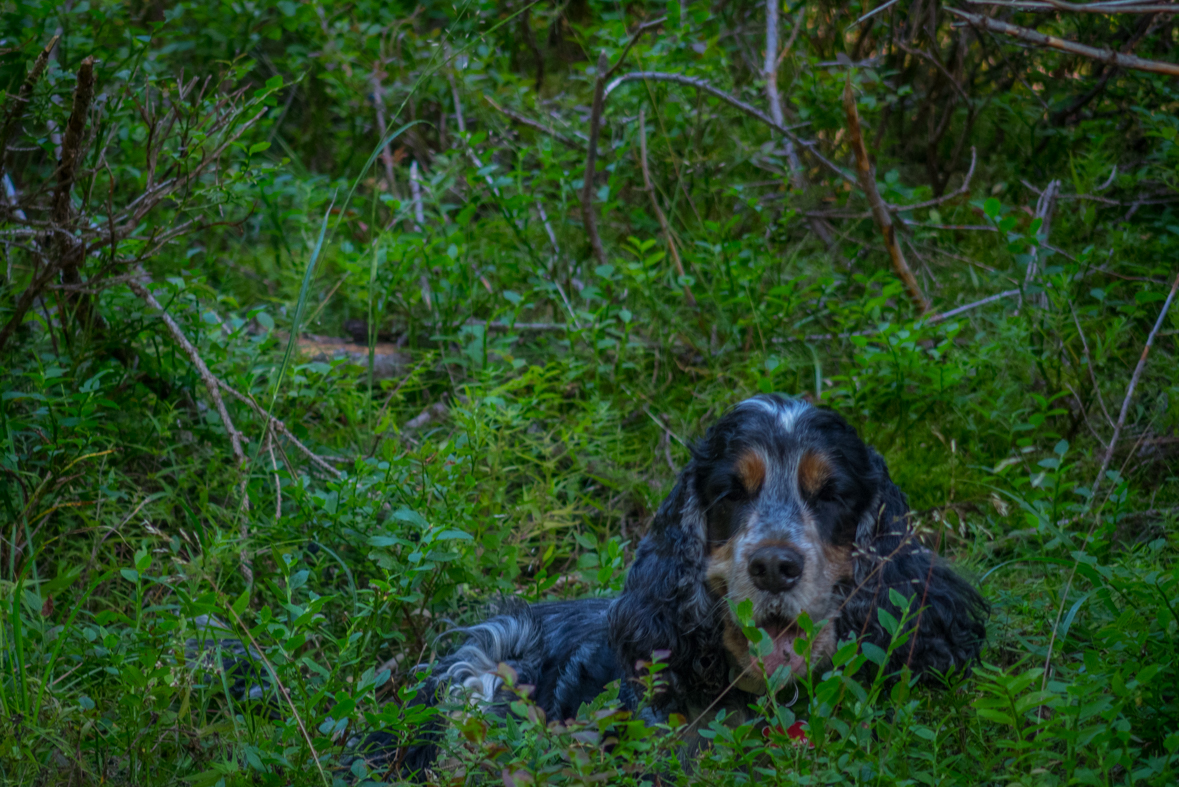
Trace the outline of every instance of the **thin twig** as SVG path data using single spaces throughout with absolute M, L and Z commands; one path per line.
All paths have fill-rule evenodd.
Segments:
M 196 368 L 220 417 L 230 439 L 231 449 L 237 465 L 238 472 L 242 474 L 241 491 L 243 506 L 248 507 L 248 492 L 246 488 L 248 477 L 246 470 L 248 462 L 242 446 L 242 436 L 233 424 L 219 391 L 220 381 L 212 374 L 196 349 L 187 338 L 181 328 L 146 287 L 137 281 L 130 281 L 127 286 L 151 307 L 160 312 L 160 316 L 173 338 Z M 248 532 L 247 520 L 243 519 L 241 526 L 243 545 L 240 557 L 240 570 L 248 585 L 253 583 L 253 573 L 249 557 L 244 545 Z
M 1073 320 L 1078 332 L 1082 345 L 1083 353 L 1093 386 L 1096 397 L 1108 423 L 1112 426 L 1114 422 L 1106 406 L 1095 371 L 1094 365 L 1085 336 L 1074 308 L 1071 299 L 1068 302 Z
M 1111 461 L 1115 447 L 1127 417 L 1134 391 L 1144 369 L 1155 338 L 1162 326 L 1169 309 L 1179 288 L 1179 274 L 1177 274 L 1157 319 L 1149 335 L 1133 374 L 1116 423 L 1111 439 L 1096 480 L 1093 485 L 1093 491 L 1095 492 Z
M 797 145 L 805 149 L 826 168 L 848 183 L 857 185 L 857 179 L 829 160 L 819 152 L 815 142 L 801 138 L 789 127 L 776 123 L 773 119 L 751 105 L 722 90 L 715 87 L 705 80 L 680 74 L 651 71 L 637 71 L 617 77 L 605 89 L 606 98 L 623 83 L 644 80 L 670 82 L 692 87 L 715 97 L 763 123 L 789 138 Z
M 867 196 L 876 223 L 884 239 L 894 271 L 904 284 L 911 299 L 922 315 L 928 310 L 929 304 L 905 258 L 897 237 L 888 208 L 877 190 L 873 168 L 863 138 L 850 75 L 845 84 L 843 100 L 847 121 L 849 142 L 854 151 L 859 177 L 859 184 Z
M 232 604 L 227 603 L 226 607 L 234 619 L 239 628 L 245 635 L 269 672 L 280 692 L 290 708 L 299 729 L 308 747 L 313 760 L 325 785 L 331 784 L 321 762 L 320 757 L 292 699 L 289 692 L 283 684 L 272 664 L 266 657 L 260 645 L 234 609 Z
M 1095 60 L 1114 66 L 1174 76 L 1179 76 L 1179 65 L 1170 63 L 1149 60 L 1107 49 L 1100 49 L 1038 32 L 1033 30 L 957 9 L 951 6 L 944 9 L 972 24 L 1026 41 Z
M 2 127 L 0 127 L 0 175 L 4 174 L 4 161 L 11 135 L 22 118 L 37 82 L 39 81 L 45 70 L 50 56 L 59 39 L 60 35 L 54 35 L 38 56 L 16 94 L 10 97 L 5 113 Z
M 1010 289 L 968 304 L 940 313 L 934 315 L 928 318 L 927 323 L 934 324 L 946 320 L 965 312 L 986 304 L 1002 299 L 1016 296 L 1020 294 L 1021 289 Z
M 608 263 L 597 225 L 596 216 L 593 205 L 597 147 L 601 129 L 601 122 L 605 98 L 605 88 L 609 62 L 604 50 L 599 53 L 596 68 L 596 76 L 590 120 L 589 136 L 581 197 L 583 223 L 590 242 L 593 254 L 600 266 Z
M 1040 244 L 1045 244 L 1049 237 L 1051 222 L 1055 208 L 1061 184 L 1060 180 L 1052 180 L 1039 196 L 1034 217 L 1041 220 L 1041 225 L 1037 234 Z M 1038 247 L 1033 245 L 1025 276 L 1025 286 L 1034 283 L 1038 275 Z M 1037 305 L 1042 309 L 1047 308 L 1048 304 L 1047 293 L 1042 290 L 1035 300 Z
M 378 72 L 375 67 L 370 79 L 377 124 L 378 133 L 383 138 L 389 131 L 386 124 L 386 116 L 383 95 L 383 89 Z M 394 159 L 390 149 L 390 145 L 386 144 L 381 148 L 380 157 L 385 171 L 388 191 L 396 198 Z
M 581 141 L 568 137 L 537 121 L 500 106 L 488 95 L 484 95 L 485 100 L 495 109 L 506 116 L 511 120 L 549 136 L 571 149 L 584 153 L 587 147 Z
M 609 80 L 624 63 L 631 50 L 644 33 L 657 27 L 663 24 L 667 17 L 658 17 L 658 18 L 648 21 L 639 25 L 634 32 L 616 62 L 606 72 L 604 76 L 604 80 Z
M 560 283 L 556 267 L 561 255 L 559 245 L 554 230 L 541 201 L 537 199 L 534 203 L 553 250 L 553 256 L 549 271 L 550 280 L 560 297 L 569 314 L 574 325 L 577 330 L 581 329 L 576 313 L 571 304 L 564 289 Z
M 778 84 L 777 74 L 778 70 L 779 10 L 780 0 L 766 0 L 766 41 L 763 74 L 767 99 L 770 109 L 771 119 L 779 126 L 785 126 L 785 119 Z M 805 170 L 799 157 L 793 141 L 787 136 L 783 137 L 783 146 L 790 172 L 791 186 L 800 193 L 805 193 L 808 186 Z M 808 222 L 815 235 L 832 251 L 835 247 L 835 239 L 831 228 L 824 219 L 816 217 L 808 217 Z M 799 26 L 796 22 L 795 33 Z
M 937 198 L 910 205 L 887 204 L 888 209 L 893 212 L 912 211 L 937 206 L 951 200 L 968 193 L 977 162 L 977 151 L 973 145 L 971 149 L 972 155 L 971 164 L 960 187 L 955 191 Z
M 679 279 L 683 284 L 683 289 L 687 305 L 692 308 L 697 308 L 696 300 L 686 280 L 686 276 L 678 250 L 670 229 L 667 218 L 658 203 L 649 170 L 647 154 L 647 141 L 645 127 L 645 110 L 640 108 L 639 119 L 640 161 L 644 187 L 649 196 L 653 210 L 659 223 L 666 242 Z
M 69 231 L 71 208 L 70 197 L 78 163 L 81 158 L 83 137 L 95 87 L 94 59 L 92 55 L 83 60 L 78 71 L 71 112 L 67 122 L 61 145 L 61 154 L 57 169 L 57 181 L 51 212 L 51 219 L 56 226 L 57 240 L 53 247 L 57 257 L 64 257 L 75 243 Z M 67 284 L 79 284 L 77 269 L 82 260 L 81 255 L 70 255 L 71 262 L 60 266 L 63 273 L 63 282 Z
M 242 394 L 231 387 L 222 380 L 213 378 L 220 389 L 236 399 L 248 405 L 258 415 L 267 421 L 268 428 L 279 434 L 283 435 L 289 440 L 306 456 L 316 465 L 336 478 L 340 478 L 340 473 L 322 458 L 313 452 L 296 437 L 292 433 L 282 420 L 276 418 L 259 405 L 253 398 Z
M 416 160 L 411 163 L 410 170 L 410 186 L 415 222 L 415 231 L 422 232 L 425 225 L 425 221 L 420 181 L 419 168 Z
M 1097 498 L 1097 491 L 1109 467 L 1138 382 L 1145 367 L 1153 342 L 1163 323 L 1179 287 L 1179 274 L 1177 274 L 1144 347 L 1131 378 L 1114 431 L 1093 484 L 1082 516 L 1090 509 Z M 1065 605 L 1081 560 L 1075 560 L 1064 590 L 1060 597 L 1060 602 L 1048 645 L 1043 670 L 1042 691 L 1047 681 L 1056 638 Z M 1082 549 L 1086 546 L 1091 538 L 1100 514 L 1100 507 L 1087 533 Z
M 1110 14 L 1179 14 L 1179 5 L 1167 2 L 1157 4 L 1143 3 L 1124 5 L 1102 2 L 1081 4 L 1064 2 L 1060 0 L 1048 0 L 1044 2 L 1037 0 L 1017 0 L 1013 3 L 1009 0 L 966 0 L 975 5 L 987 5 L 1010 8 L 1019 10 L 1046 11 L 1062 10 L 1074 12 Z
M 277 462 L 274 453 L 274 435 L 272 430 L 268 427 L 265 433 L 265 440 L 267 449 L 271 460 L 275 486 L 276 499 L 275 506 L 275 522 L 280 521 L 282 516 L 282 501 L 281 482 L 278 472 Z

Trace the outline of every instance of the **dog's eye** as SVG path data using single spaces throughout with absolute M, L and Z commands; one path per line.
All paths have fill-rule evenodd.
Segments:
M 833 479 L 824 483 L 817 491 L 814 495 L 815 500 L 823 502 L 837 502 L 840 498 L 838 486 Z

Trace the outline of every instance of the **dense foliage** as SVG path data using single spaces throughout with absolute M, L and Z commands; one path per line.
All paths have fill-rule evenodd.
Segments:
M 409 741 L 429 714 L 407 704 L 439 634 L 505 592 L 536 599 L 610 594 L 694 439 L 727 406 L 756 391 L 785 391 L 840 410 L 886 457 L 931 543 L 979 581 L 994 610 L 982 666 L 944 692 L 874 681 L 854 643 L 792 693 L 763 699 L 759 724 L 714 723 L 701 733 L 713 743 L 687 771 L 677 755 L 678 731 L 647 728 L 606 696 L 575 720 L 545 720 L 522 694 L 506 721 L 471 715 L 458 722 L 439 782 L 582 783 L 1173 784 L 1179 776 L 1179 409 L 1179 308 L 1169 307 L 1179 254 L 1179 81 L 1173 76 L 1043 47 L 959 19 L 933 1 L 787 3 L 780 8 L 778 58 L 767 90 L 765 4 L 474 3 L 6 0 L 0 25 L 3 277 L 0 319 L 0 777 L 19 784 L 325 784 L 397 779 L 349 755 L 347 738 L 375 728 Z M 965 11 L 1162 64 L 1179 63 L 1179 13 L 1085 13 L 1026 1 L 1021 9 L 961 4 Z M 197 617 L 211 614 L 265 657 L 265 697 L 243 701 L 231 674 L 190 665 Z M 901 282 L 856 171 L 857 139 L 876 159 L 875 186 L 930 310 L 923 315 Z M 614 85 L 595 110 L 602 51 L 615 79 L 639 71 L 688 76 L 715 90 L 652 75 Z M 771 127 L 777 89 L 783 124 L 807 146 Z M 854 100 L 864 133 L 851 132 L 844 91 Z

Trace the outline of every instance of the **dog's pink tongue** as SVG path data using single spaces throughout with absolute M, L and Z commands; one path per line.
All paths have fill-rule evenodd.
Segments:
M 774 638 L 773 650 L 761 659 L 767 677 L 772 676 L 780 666 L 789 666 L 793 675 L 799 675 L 805 671 L 805 660 L 794 651 L 794 643 L 796 638 L 792 632 L 785 632 L 775 629 L 765 629 L 767 633 Z M 751 657 L 754 667 L 758 668 L 756 655 Z

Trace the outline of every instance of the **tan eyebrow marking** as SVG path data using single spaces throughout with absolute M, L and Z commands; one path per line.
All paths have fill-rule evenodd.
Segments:
M 801 492 L 808 497 L 815 495 L 821 490 L 824 484 L 833 474 L 833 469 L 825 455 L 812 451 L 807 451 L 799 461 L 798 472 L 799 487 Z
M 761 488 L 764 482 L 766 474 L 765 460 L 757 450 L 748 450 L 738 458 L 735 464 L 735 469 L 746 491 L 752 495 L 757 493 Z

